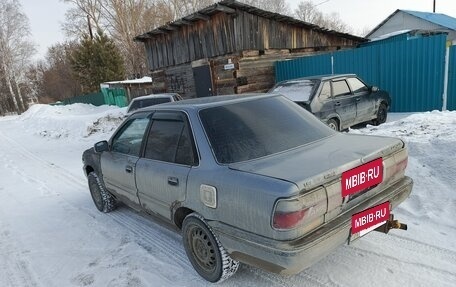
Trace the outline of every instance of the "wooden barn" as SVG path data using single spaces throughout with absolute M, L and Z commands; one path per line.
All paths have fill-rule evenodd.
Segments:
M 352 48 L 366 39 L 330 30 L 286 16 L 270 12 L 232 0 L 224 0 L 183 18 L 135 37 L 135 41 L 144 42 L 149 67 L 153 81 L 154 92 L 176 92 L 187 98 L 238 93 L 266 91 L 274 85 L 274 61 L 326 51 Z

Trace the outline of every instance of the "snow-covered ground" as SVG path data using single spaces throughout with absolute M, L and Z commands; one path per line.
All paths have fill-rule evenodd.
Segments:
M 97 141 L 108 137 L 121 120 L 125 110 L 112 107 L 96 107 L 80 104 L 62 106 L 35 105 L 23 115 L 0 118 L 0 286 L 24 287 L 30 286 L 209 286 L 194 271 L 187 259 L 178 233 L 125 207 L 108 214 L 99 213 L 93 205 L 82 170 L 81 152 Z M 397 218 L 408 224 L 409 231 L 392 230 L 389 234 L 371 233 L 349 246 L 343 246 L 313 266 L 297 275 L 284 277 L 243 265 L 236 275 L 218 286 L 455 286 L 456 278 L 456 172 L 456 112 L 430 112 L 413 114 L 392 114 L 389 122 L 378 127 L 369 126 L 349 131 L 355 133 L 396 136 L 407 142 L 410 156 L 407 174 L 416 181 L 411 197 L 394 212 Z

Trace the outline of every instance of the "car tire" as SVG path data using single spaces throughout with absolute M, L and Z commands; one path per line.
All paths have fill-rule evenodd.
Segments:
M 89 188 L 93 201 L 98 210 L 102 212 L 107 213 L 115 209 L 116 207 L 116 201 L 114 197 L 107 191 L 103 183 L 95 172 L 90 172 L 88 176 L 88 180 Z
M 377 112 L 377 116 L 375 120 L 373 121 L 374 125 L 378 126 L 379 125 L 385 123 L 387 119 L 387 107 L 383 102 L 379 107 Z
M 203 217 L 196 213 L 192 213 L 187 215 L 183 222 L 182 234 L 183 238 L 183 244 L 187 255 L 192 265 L 199 275 L 208 281 L 214 283 L 223 281 L 234 275 L 239 266 L 239 262 L 231 258 L 218 239 L 206 223 Z
M 329 120 L 328 119 L 327 126 L 336 131 L 339 131 L 340 128 L 337 120 L 333 118 Z

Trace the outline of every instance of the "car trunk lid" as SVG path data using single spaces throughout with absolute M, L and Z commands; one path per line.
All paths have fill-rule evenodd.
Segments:
M 333 136 L 295 149 L 259 159 L 229 165 L 231 169 L 275 178 L 293 183 L 298 187 L 295 193 L 285 194 L 278 198 L 273 210 L 271 226 L 275 229 L 283 231 L 288 229 L 290 238 L 303 235 L 313 230 L 317 227 L 332 220 L 342 213 L 378 193 L 404 176 L 404 171 L 407 164 L 407 151 L 402 141 L 394 138 L 354 135 L 338 133 Z M 343 186 L 347 184 L 347 178 L 354 176 L 359 178 L 361 171 L 367 176 L 371 169 L 382 173 L 379 177 L 357 190 L 344 190 Z M 349 184 L 354 185 L 353 180 Z
M 365 136 L 339 133 L 335 135 L 312 143 L 304 146 L 262 158 L 244 162 L 230 164 L 229 168 L 237 170 L 280 179 L 296 184 L 301 192 L 312 189 L 327 182 L 340 178 L 341 174 L 346 171 L 376 159 L 385 157 L 401 149 L 404 145 L 401 140 L 387 137 Z

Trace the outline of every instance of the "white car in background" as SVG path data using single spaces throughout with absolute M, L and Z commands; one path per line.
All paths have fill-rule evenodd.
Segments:
M 129 115 L 134 111 L 138 109 L 146 107 L 164 103 L 177 101 L 182 100 L 182 98 L 179 94 L 175 93 L 164 93 L 162 94 L 154 94 L 138 97 L 132 99 L 128 107 L 127 111 L 127 115 Z

